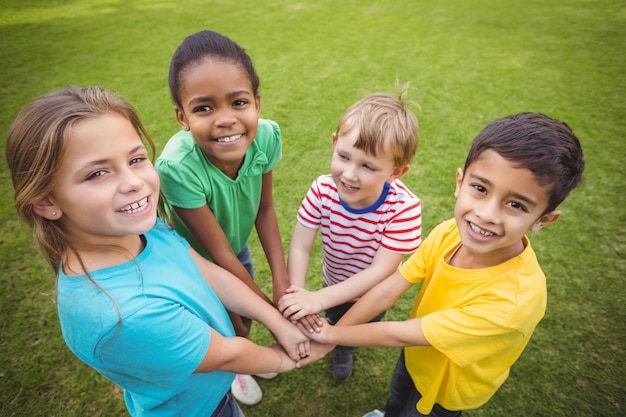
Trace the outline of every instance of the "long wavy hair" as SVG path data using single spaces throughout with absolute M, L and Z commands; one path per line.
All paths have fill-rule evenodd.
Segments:
M 22 109 L 15 118 L 9 130 L 6 145 L 6 156 L 13 183 L 15 208 L 20 216 L 31 228 L 42 253 L 56 274 L 63 263 L 64 256 L 71 252 L 78 254 L 67 234 L 59 222 L 45 219 L 34 212 L 33 205 L 38 200 L 51 195 L 73 129 L 78 122 L 99 117 L 106 113 L 114 112 L 124 117 L 131 123 L 150 150 L 154 159 L 156 148 L 132 105 L 123 98 L 100 87 L 81 88 L 70 86 L 69 87 L 43 95 Z M 162 198 L 159 203 L 159 213 L 164 215 L 164 203 Z

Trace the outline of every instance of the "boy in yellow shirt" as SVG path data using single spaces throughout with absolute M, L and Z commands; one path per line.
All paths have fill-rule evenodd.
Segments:
M 403 347 L 390 384 L 391 394 L 383 412 L 375 410 L 365 416 L 460 416 L 462 411 L 479 407 L 487 402 L 507 378 L 511 366 L 519 357 L 545 312 L 547 295 L 545 277 L 525 233 L 538 231 L 559 218 L 561 213 L 556 208 L 581 181 L 584 165 L 581 143 L 566 124 L 537 113 L 522 113 L 497 120 L 486 126 L 473 141 L 463 170 L 457 170 L 454 218 L 438 225 L 409 260 L 396 272 L 366 293 L 335 326 L 322 326 L 314 333 L 307 332 L 313 340 L 333 345 Z M 408 321 L 362 324 L 394 304 L 403 293 L 419 281 L 423 283 Z

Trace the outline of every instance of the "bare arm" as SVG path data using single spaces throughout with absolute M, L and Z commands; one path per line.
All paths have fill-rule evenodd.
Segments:
M 370 266 L 346 280 L 338 284 L 323 288 L 315 292 L 293 288 L 289 288 L 289 293 L 282 298 L 278 306 L 284 316 L 294 320 L 298 320 L 306 315 L 318 313 L 323 310 L 348 302 L 362 295 L 389 276 L 397 269 L 404 255 L 385 250 L 381 248 L 376 254 Z
M 286 267 L 282 242 L 272 196 L 272 173 L 271 171 L 263 175 L 262 180 L 262 190 L 259 210 L 255 221 L 255 225 L 259 239 L 262 245 L 272 273 L 273 295 L 273 300 L 276 305 L 279 299 L 285 292 L 289 285 L 289 278 Z
M 289 250 L 287 266 L 291 285 L 303 288 L 305 287 L 311 250 L 319 229 L 307 228 L 297 221 L 292 237 Z
M 202 207 L 194 209 L 186 209 L 174 207 L 175 211 L 191 232 L 202 247 L 209 255 L 215 264 L 220 266 L 230 272 L 238 278 L 254 292 L 260 297 L 268 302 L 271 302 L 254 281 L 243 265 L 239 260 L 230 245 L 227 238 L 213 213 L 209 207 L 206 205 Z
M 297 362 L 291 360 L 282 348 L 278 346 L 264 347 L 255 344 L 247 339 L 240 337 L 225 337 L 221 335 L 213 329 L 210 329 L 211 333 L 211 337 L 209 347 L 202 361 L 195 371 L 196 373 L 201 372 L 209 372 L 217 370 L 248 374 L 253 374 L 271 372 L 284 372 L 293 369 L 297 366 Z
M 337 344 L 353 346 L 403 347 L 408 346 L 429 345 L 423 333 L 421 325 L 421 319 L 414 319 L 398 322 L 384 322 L 366 323 L 381 312 L 389 308 L 413 285 L 404 279 L 400 272 L 396 272 L 366 293 L 339 321 L 335 326 L 322 326 L 318 332 L 308 332 L 309 336 L 314 340 L 321 343 Z M 307 332 L 307 330 L 301 327 L 302 331 Z
M 203 276 L 227 309 L 235 313 L 258 321 L 266 326 L 292 359 L 296 360 L 308 354 L 308 338 L 299 332 L 293 324 L 287 320 L 270 304 L 258 297 L 246 286 L 228 271 L 205 259 L 190 247 L 190 252 Z
M 384 321 L 357 325 L 341 326 L 330 326 L 326 325 L 321 328 L 319 333 L 316 332 L 311 335 L 312 339 L 318 342 L 326 344 L 360 347 L 394 347 L 425 346 L 429 345 L 422 331 L 420 318 L 416 318 L 403 321 L 384 322 Z

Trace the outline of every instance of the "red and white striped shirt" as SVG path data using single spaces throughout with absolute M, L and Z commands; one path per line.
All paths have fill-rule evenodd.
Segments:
M 336 284 L 354 275 L 370 266 L 378 249 L 383 248 L 392 252 L 406 254 L 414 252 L 421 243 L 421 201 L 399 180 L 395 180 L 386 186 L 379 200 L 373 206 L 358 210 L 350 208 L 341 202 L 332 176 L 327 174 L 319 177 L 312 184 L 298 211 L 297 218 L 302 225 L 309 228 L 321 228 L 321 232 L 324 255 L 323 272 L 326 285 Z

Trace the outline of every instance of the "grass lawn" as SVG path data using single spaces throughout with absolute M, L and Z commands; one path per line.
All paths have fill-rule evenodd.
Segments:
M 207 27 L 231 37 L 247 49 L 261 77 L 262 116 L 276 120 L 282 127 L 285 155 L 274 173 L 275 201 L 286 251 L 299 204 L 312 180 L 329 169 L 331 135 L 341 114 L 352 102 L 373 91 L 393 91 L 396 78 L 413 86 L 410 98 L 419 103 L 420 149 L 405 182 L 423 201 L 425 233 L 452 214 L 455 169 L 463 164 L 470 141 L 489 120 L 520 111 L 537 111 L 567 121 L 582 141 L 587 165 L 585 183 L 562 204 L 562 220 L 530 237 L 548 278 L 548 312 L 505 384 L 484 408 L 464 413 L 470 417 L 521 416 L 621 416 L 625 414 L 626 277 L 626 168 L 626 3 L 618 0 L 424 1 L 235 1 L 102 0 L 82 1 L 0 0 L 0 219 L 0 416 L 59 416 L 126 415 L 121 391 L 75 358 L 62 341 L 54 304 L 54 277 L 13 209 L 11 184 L 4 154 L 4 143 L 9 124 L 19 109 L 41 94 L 72 84 L 83 86 L 99 84 L 128 98 L 137 108 L 160 150 L 177 128 L 167 86 L 169 58 L 185 36 Z M 358 416 L 384 404 L 398 349 L 358 349 L 354 376 L 341 384 L 330 376 L 330 356 L 310 366 L 261 383 L 265 397 L 257 407 L 243 407 L 247 416 Z M 250 239 L 259 281 L 269 290 L 270 276 L 257 239 Z M 407 318 L 416 292 L 412 290 L 388 313 L 387 320 Z M 260 325 L 253 326 L 252 340 L 270 344 L 270 336 Z M 313 270 L 309 288 L 321 287 L 320 270 Z M 320 244 L 315 245 L 313 265 L 320 263 Z

